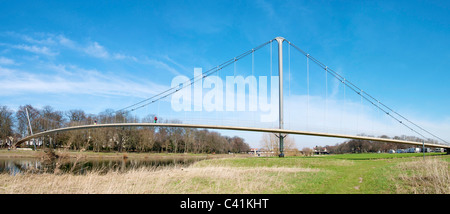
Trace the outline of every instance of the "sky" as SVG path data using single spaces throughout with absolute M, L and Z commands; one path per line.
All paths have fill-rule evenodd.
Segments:
M 0 0 L 0 103 L 15 111 L 21 105 L 30 104 L 37 107 L 49 105 L 58 110 L 82 109 L 88 113 L 97 114 L 107 109 L 117 110 L 143 100 L 169 88 L 176 76 L 194 77 L 194 68 L 201 68 L 205 71 L 279 36 L 294 44 L 403 116 L 445 140 L 450 142 L 450 114 L 448 110 L 450 89 L 450 74 L 447 70 L 450 66 L 450 3 L 446 1 L 303 1 L 299 0 L 285 1 L 254 0 L 244 1 L 197 0 L 186 1 L 6 1 Z M 350 91 L 344 91 L 344 86 L 309 61 L 309 72 L 305 56 L 284 42 L 284 75 L 285 128 L 348 134 L 395 135 L 414 135 Z M 277 121 L 266 124 L 259 123 L 259 112 L 175 112 L 170 108 L 171 97 L 148 106 L 135 113 L 140 115 L 155 114 L 165 118 L 177 118 L 187 122 L 276 127 Z M 215 74 L 224 81 L 228 75 L 277 76 L 277 43 L 272 43 Z M 345 140 L 297 136 L 295 140 L 298 148 L 339 143 Z M 260 145 L 261 133 L 223 131 L 225 135 L 241 135 L 253 148 Z

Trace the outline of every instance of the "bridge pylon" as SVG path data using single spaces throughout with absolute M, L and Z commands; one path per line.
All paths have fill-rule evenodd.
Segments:
M 285 39 L 282 37 L 276 37 L 275 39 L 278 43 L 278 61 L 279 81 L 279 129 L 283 129 L 284 122 L 283 119 L 283 43 Z M 279 133 L 278 137 L 279 139 L 279 150 L 280 152 L 279 157 L 284 157 L 284 138 L 283 133 Z

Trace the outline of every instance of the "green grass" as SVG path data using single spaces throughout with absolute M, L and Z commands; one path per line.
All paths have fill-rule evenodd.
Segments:
M 397 193 L 398 188 L 402 188 L 403 182 L 397 179 L 400 173 L 404 173 L 396 167 L 401 163 L 413 161 L 422 161 L 423 154 L 407 154 L 353 154 L 331 155 L 308 157 L 290 157 L 282 158 L 274 157 L 242 158 L 210 160 L 198 162 L 196 166 L 209 166 L 246 167 L 257 168 L 268 167 L 307 168 L 316 170 L 301 172 L 284 172 L 281 176 L 278 172 L 279 182 L 284 183 L 284 188 L 269 193 L 306 194 L 380 194 Z M 433 158 L 438 158 L 445 161 L 450 161 L 450 156 L 434 153 L 438 156 L 430 157 L 434 154 L 427 154 L 426 159 Z
M 359 154 L 348 154 L 332 155 L 328 155 L 320 156 L 318 157 L 327 158 L 337 159 L 358 160 L 364 160 L 383 159 L 393 159 L 398 158 L 419 157 L 423 157 L 423 153 L 398 153 L 394 154 L 382 153 L 361 153 Z M 425 153 L 425 156 L 432 156 L 443 155 L 446 153 Z

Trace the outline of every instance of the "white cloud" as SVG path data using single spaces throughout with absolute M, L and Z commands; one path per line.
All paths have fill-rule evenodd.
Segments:
M 75 49 L 76 47 L 76 43 L 73 41 L 67 38 L 62 35 L 58 35 L 57 37 L 56 35 L 56 38 L 58 41 L 60 45 L 70 48 Z
M 59 50 L 62 48 L 67 48 L 71 50 L 85 53 L 93 57 L 107 59 L 123 60 L 124 59 L 136 59 L 122 54 L 114 53 L 110 53 L 105 47 L 101 45 L 96 41 L 85 44 L 81 44 L 74 41 L 68 38 L 61 34 L 57 35 L 45 33 L 34 33 L 34 35 L 28 35 L 12 32 L 8 32 L 7 35 L 24 40 L 22 41 L 29 44 L 10 45 L 4 44 L 13 48 L 23 50 L 34 53 L 38 54 L 42 54 L 46 55 L 53 56 L 59 53 L 53 50 Z
M 107 59 L 108 57 L 109 59 L 110 55 L 108 51 L 106 51 L 104 47 L 100 45 L 96 42 L 93 42 L 93 43 L 84 48 L 83 51 L 89 55 L 94 57 Z
M 171 64 L 185 70 L 187 69 L 167 56 L 160 56 L 159 59 L 151 58 L 144 56 L 139 58 L 134 56 L 109 50 L 98 42 L 95 41 L 84 43 L 77 42 L 68 38 L 63 35 L 59 34 L 58 35 L 46 33 L 35 33 L 32 35 L 26 35 L 13 32 L 5 33 L 12 37 L 21 39 L 24 42 L 30 44 L 21 44 L 15 45 L 0 43 L 1 45 L 37 54 L 50 56 L 63 55 L 67 51 L 73 51 L 85 54 L 90 57 L 100 58 L 106 60 L 118 60 L 116 61 L 127 60 L 137 63 L 150 65 L 157 69 L 167 71 L 175 75 L 180 75 L 179 69 L 174 68 Z M 8 59 L 4 58 L 0 63 L 4 65 L 7 63 L 11 64 Z
M 110 95 L 146 98 L 167 88 L 168 86 L 159 85 L 154 83 L 142 83 L 138 80 L 126 78 L 109 74 L 103 74 L 98 71 L 79 68 L 75 66 L 52 65 L 47 68 L 53 71 L 46 74 L 40 74 L 19 70 L 0 67 L 0 90 L 3 96 L 22 94 L 84 94 L 98 96 L 108 96 Z
M 155 67 L 156 68 L 162 69 L 170 72 L 175 75 L 181 75 L 179 71 L 178 73 L 178 70 L 172 67 L 166 63 L 162 61 L 155 59 L 151 59 L 147 57 L 143 58 L 145 59 L 139 60 L 142 63 L 151 65 Z
M 181 64 L 177 62 L 168 56 L 166 55 L 162 56 L 162 58 L 163 58 L 169 62 L 175 65 L 181 69 L 186 72 L 190 72 L 193 70 L 189 68 L 188 68 Z
M 11 59 L 4 57 L 0 57 L 0 65 L 12 65 L 16 64 L 14 60 L 12 59 Z
M 36 33 L 32 36 L 14 32 L 6 32 L 5 34 L 9 36 L 14 38 L 18 38 L 28 43 L 40 45 L 55 45 L 56 43 L 55 38 L 54 40 L 54 35 L 45 33 Z
M 14 45 L 12 46 L 13 48 L 22 50 L 34 53 L 39 54 L 50 56 L 54 56 L 58 54 L 57 52 L 54 52 L 49 48 L 45 46 L 40 47 L 35 45 L 26 45 L 22 44 L 20 45 Z
M 15 70 L 7 68 L 1 67 L 0 65 L 0 77 L 4 78 L 14 76 Z

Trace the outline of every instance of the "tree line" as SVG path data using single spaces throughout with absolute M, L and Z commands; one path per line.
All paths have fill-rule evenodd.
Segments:
M 188 153 L 240 153 L 249 151 L 251 147 L 241 138 L 236 136 L 232 137 L 224 136 L 217 132 L 203 129 L 172 127 L 125 127 L 121 128 L 99 128 L 83 130 L 76 130 L 52 134 L 41 137 L 35 141 L 38 147 L 63 148 L 74 150 L 91 150 L 97 152 L 111 151 L 126 152 L 151 152 Z M 41 109 L 29 105 L 25 105 L 20 107 L 15 112 L 6 106 L 0 106 L 0 147 L 7 147 L 13 141 L 28 135 L 32 132 L 35 133 L 58 128 L 80 125 L 96 124 L 103 124 L 119 122 L 154 122 L 155 115 L 148 115 L 142 119 L 127 113 L 116 114 L 113 110 L 108 109 L 98 114 L 90 114 L 78 109 L 63 111 L 54 110 L 51 106 L 46 106 Z M 181 123 L 179 120 L 168 121 L 161 118 L 157 119 L 162 122 Z M 23 146 L 35 146 L 29 143 Z
M 332 146 L 328 145 L 323 147 L 318 146 L 314 149 L 324 151 L 324 149 L 331 154 L 357 153 L 371 153 L 382 152 L 386 153 L 391 150 L 406 149 L 414 146 L 406 144 L 402 144 L 382 142 L 366 140 L 351 139 L 342 143 L 338 143 Z M 400 136 L 395 136 L 391 139 L 402 140 L 438 144 L 437 140 L 429 139 L 424 140 L 414 136 L 409 136 L 404 135 Z M 383 135 L 378 138 L 384 138 L 389 139 L 389 136 Z

